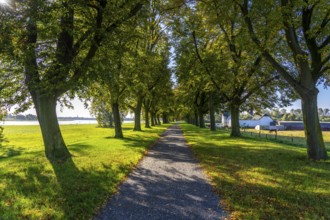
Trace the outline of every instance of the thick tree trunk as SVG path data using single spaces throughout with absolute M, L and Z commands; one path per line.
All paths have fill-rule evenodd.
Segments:
M 119 104 L 117 103 L 112 103 L 112 109 L 114 121 L 115 127 L 115 136 L 113 137 L 118 138 L 123 138 L 123 134 L 121 124 L 121 119 L 119 109 Z
M 240 105 L 236 104 L 232 104 L 231 106 L 230 104 L 231 118 L 231 137 L 239 137 L 241 136 L 239 120 L 239 111 Z
M 146 106 L 145 108 L 145 128 L 150 128 L 149 111 L 149 110 Z
M 47 159 L 53 162 L 63 162 L 71 156 L 66 146 L 62 136 L 58 122 L 56 111 L 57 98 L 49 95 L 34 95 L 33 100 L 36 110 L 37 115 L 41 130 L 44 144 L 45 148 L 45 152 Z
M 301 96 L 302 100 L 302 108 L 305 134 L 307 145 L 308 158 L 314 160 L 319 160 L 328 158 L 324 142 L 321 128 L 319 120 L 317 102 L 317 92 L 311 93 L 305 94 Z
M 201 112 L 200 111 L 198 115 L 199 119 L 199 127 L 201 128 L 205 128 L 204 114 Z
M 156 116 L 158 126 L 159 125 L 161 125 L 160 117 L 158 116 Z
M 210 122 L 210 130 L 212 131 L 216 131 L 215 115 L 214 105 L 214 101 L 213 94 L 214 93 L 210 92 L 209 102 L 209 106 Z
M 134 122 L 134 129 L 132 130 L 136 131 L 140 131 L 142 130 L 141 127 L 141 114 L 143 99 L 143 97 L 139 97 L 137 101 L 137 105 L 135 109 L 134 110 L 135 119 L 134 120 L 135 124 Z

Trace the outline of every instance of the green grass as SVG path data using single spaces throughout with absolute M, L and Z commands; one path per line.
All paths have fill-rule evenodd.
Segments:
M 268 130 L 261 130 L 259 135 L 259 130 L 251 129 L 246 129 L 245 131 L 241 131 L 244 136 L 247 137 L 266 139 L 275 141 L 288 144 L 302 147 L 306 147 L 306 141 L 304 131 L 288 130 L 282 131 L 278 131 L 276 137 L 274 132 L 270 133 L 269 132 Z M 327 150 L 330 150 L 330 131 L 323 131 L 323 137 Z
M 124 123 L 124 131 L 125 139 L 119 140 L 113 138 L 114 133 L 113 129 L 98 128 L 94 125 L 67 125 L 61 126 L 62 133 L 70 151 L 73 155 L 72 159 L 61 165 L 51 165 L 45 158 L 39 126 L 5 126 L 4 135 L 0 148 L 0 220 L 13 219 L 90 219 L 115 191 L 118 185 L 139 161 L 149 146 L 155 142 L 167 126 L 159 126 L 152 129 L 144 129 L 144 132 L 132 132 L 133 125 Z
M 222 131 L 212 132 L 207 129 L 201 129 L 192 125 L 182 124 L 181 126 L 189 144 L 196 155 L 200 160 L 207 173 L 210 177 L 217 193 L 221 196 L 222 204 L 231 214 L 233 219 L 330 219 L 330 161 L 313 162 L 307 159 L 306 153 L 306 149 L 294 147 L 284 144 L 267 141 L 248 138 L 230 138 L 228 132 Z

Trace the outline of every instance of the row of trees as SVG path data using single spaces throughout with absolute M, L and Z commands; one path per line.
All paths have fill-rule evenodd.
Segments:
M 29 0 L 27 1 L 11 1 L 7 6 L 2 6 L 0 11 L 1 26 L 0 44 L 1 66 L 1 106 L 9 107 L 13 104 L 19 104 L 23 109 L 33 103 L 39 122 L 45 147 L 45 154 L 50 161 L 65 161 L 70 155 L 62 136 L 56 115 L 56 106 L 58 101 L 70 105 L 68 99 L 77 96 L 93 101 L 94 111 L 99 113 L 105 109 L 112 112 L 116 131 L 115 137 L 122 138 L 123 134 L 121 128 L 121 112 L 128 108 L 135 112 L 135 125 L 134 130 L 141 130 L 140 117 L 142 107 L 147 121 L 146 127 L 150 127 L 148 118 L 150 114 L 152 125 L 159 123 L 159 114 L 166 116 L 170 111 L 168 98 L 172 95 L 170 77 L 171 73 L 168 67 L 170 57 L 169 46 L 169 40 L 164 30 L 166 26 L 166 13 L 164 2 L 159 0 L 134 0 L 130 1 L 90 0 L 86 1 L 66 0 L 59 1 L 47 0 Z M 175 3 L 167 2 L 170 7 Z
M 182 9 L 174 22 L 174 36 L 177 54 L 176 61 L 178 66 L 177 71 L 179 87 L 177 93 L 182 96 L 183 104 L 182 112 L 186 114 L 188 119 L 193 118 L 195 123 L 199 119 L 200 126 L 203 127 L 202 115 L 209 111 L 212 116 L 214 101 L 213 94 L 217 94 L 219 98 L 217 105 L 221 105 L 230 110 L 232 119 L 232 127 L 231 136 L 240 136 L 238 116 L 241 111 L 254 109 L 258 111 L 263 108 L 271 108 L 275 106 L 285 106 L 292 100 L 298 97 L 302 99 L 302 112 L 308 149 L 308 157 L 315 160 L 326 159 L 327 155 L 320 126 L 317 103 L 318 85 L 322 83 L 327 87 L 330 65 L 330 35 L 330 4 L 325 0 L 311 1 L 305 0 L 297 1 L 283 0 L 279 1 L 243 0 L 228 1 L 205 0 L 195 2 Z
M 184 118 L 204 128 L 204 115 L 209 111 L 211 122 L 211 129 L 215 130 L 214 113 L 220 109 L 229 109 L 232 116 L 232 137 L 240 136 L 239 123 L 239 112 L 284 106 L 297 97 L 302 98 L 302 112 L 308 149 L 308 157 L 315 160 L 327 158 L 319 121 L 317 102 L 317 85 L 323 83 L 326 87 L 329 72 L 330 28 L 330 6 L 326 0 L 281 0 L 277 1 L 249 0 L 236 0 L 232 1 L 218 0 L 188 1 L 135 0 L 129 1 L 92 0 L 84 1 L 64 0 L 60 1 L 46 0 L 29 0 L 27 1 L 12 1 L 11 7 L 1 8 L 0 44 L 1 64 L 1 104 L 20 103 L 23 109 L 31 103 L 35 106 L 44 141 L 46 155 L 51 161 L 64 160 L 70 156 L 63 139 L 56 116 L 56 106 L 58 99 L 65 103 L 77 93 L 82 98 L 91 99 L 95 112 L 111 111 L 114 120 L 116 137 L 123 137 L 120 118 L 121 112 L 130 109 L 135 115 L 135 130 L 141 130 L 140 119 L 142 108 L 145 116 L 146 127 L 156 123 L 161 115 L 165 123 L 169 116 Z M 172 89 L 170 62 L 170 50 L 175 51 L 175 77 L 176 89 Z M 19 86 L 18 82 L 24 82 L 24 87 Z M 25 96 L 27 90 L 30 95 Z

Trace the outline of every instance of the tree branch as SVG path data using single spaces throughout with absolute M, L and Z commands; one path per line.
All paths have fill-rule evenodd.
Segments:
M 243 93 L 244 90 L 248 82 L 252 79 L 252 75 L 257 71 L 258 67 L 259 67 L 262 60 L 262 57 L 260 56 L 258 56 L 254 62 L 254 63 L 250 70 L 249 71 L 247 76 L 242 84 L 239 89 L 240 91 L 237 93 Z
M 100 4 L 102 8 L 98 8 L 96 18 L 96 26 L 94 34 L 93 41 L 90 47 L 79 68 L 77 68 L 74 72 L 73 76 L 67 82 L 64 86 L 58 89 L 56 93 L 60 95 L 64 93 L 68 90 L 68 86 L 71 87 L 83 76 L 86 71 L 87 73 L 87 67 L 89 63 L 95 55 L 102 41 L 104 40 L 105 36 L 114 30 L 120 25 L 132 17 L 141 9 L 143 4 L 139 2 L 131 9 L 127 15 L 122 18 L 117 20 L 113 24 L 106 28 L 104 32 L 101 32 L 103 22 L 104 10 L 106 6 L 105 2 L 101 2 Z M 84 35 L 86 39 L 89 35 L 89 31 L 87 31 Z M 80 47 L 79 44 L 76 44 L 75 47 Z M 85 39 L 82 36 L 81 40 Z M 81 44 L 84 41 L 80 41 Z
M 279 64 L 269 52 L 262 47 L 261 43 L 256 34 L 253 27 L 252 22 L 249 16 L 248 5 L 248 0 L 244 0 L 244 5 L 237 3 L 240 8 L 242 13 L 244 17 L 244 20 L 248 28 L 248 31 L 252 40 L 258 48 L 262 53 L 262 54 L 265 58 L 279 73 L 290 85 L 298 91 L 302 92 L 304 90 L 294 78 Z
M 319 47 L 319 49 L 322 49 L 327 46 L 330 42 L 330 34 L 323 42 Z
M 25 68 L 25 82 L 32 96 L 35 96 L 37 92 L 36 90 L 39 89 L 35 86 L 41 83 L 40 82 L 40 81 L 38 69 L 37 60 L 35 52 L 36 51 L 37 33 L 37 25 L 35 21 L 33 16 L 31 16 L 29 22 L 28 20 L 27 29 L 27 38 L 25 42 L 24 48 L 25 54 L 24 64 Z M 36 11 L 33 11 L 34 7 L 31 7 L 31 12 L 32 14 Z
M 283 8 L 284 7 L 282 10 L 282 15 L 283 23 L 285 27 L 284 31 L 285 31 L 286 40 L 288 45 L 291 49 L 294 55 L 294 58 L 297 59 L 297 56 L 300 55 L 306 55 L 306 53 L 302 50 L 297 37 L 295 30 L 295 28 L 292 23 L 293 23 L 290 15 L 291 10 L 290 10 L 289 14 L 287 11 L 286 13 L 286 7 L 290 7 L 291 8 L 288 3 L 289 0 L 281 0 L 281 4 Z
M 205 69 L 207 73 L 210 77 L 212 82 L 217 89 L 220 90 L 221 90 L 220 88 L 213 78 L 210 71 L 208 67 L 204 65 L 204 62 L 202 58 L 199 53 L 197 42 L 196 35 L 195 36 L 195 31 L 192 32 L 192 33 L 195 49 L 195 50 L 197 57 L 202 65 Z
M 263 83 L 261 84 L 263 85 L 257 85 L 248 92 L 241 100 L 243 102 L 244 102 L 252 95 L 257 91 L 261 89 L 261 88 L 266 86 L 273 81 L 273 80 L 278 79 L 279 76 L 277 75 L 275 76 L 271 78 L 270 78 Z

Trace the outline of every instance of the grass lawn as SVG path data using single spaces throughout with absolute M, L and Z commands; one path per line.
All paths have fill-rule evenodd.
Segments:
M 64 138 L 73 157 L 63 165 L 52 165 L 45 159 L 40 130 L 38 126 L 6 126 L 4 130 L 4 137 L 0 147 L 0 219 L 86 219 L 90 219 L 115 191 L 118 185 L 139 161 L 149 146 L 156 141 L 161 133 L 165 130 L 167 126 L 158 126 L 151 129 L 144 129 L 144 132 L 133 132 L 133 124 L 124 124 L 124 131 L 125 139 L 119 140 L 113 138 L 114 130 L 106 128 L 96 128 L 96 125 L 65 125 L 61 126 Z
M 276 141 L 288 144 L 304 147 L 306 146 L 306 141 L 304 131 L 288 130 L 284 130 L 286 131 L 278 131 L 277 134 Z M 259 134 L 259 130 L 251 129 L 247 129 L 243 132 L 242 130 L 242 134 L 247 137 L 255 137 L 265 139 L 275 140 L 275 134 L 274 132 L 270 133 L 269 132 L 268 130 L 261 130 L 260 133 L 260 137 Z M 330 150 L 330 131 L 323 131 L 323 137 L 327 150 Z
M 189 144 L 210 177 L 217 193 L 219 194 L 222 200 L 222 205 L 230 211 L 233 219 L 330 219 L 330 161 L 314 162 L 307 159 L 306 149 L 294 147 L 285 144 L 249 138 L 230 138 L 228 132 L 222 131 L 212 132 L 207 129 L 201 129 L 192 125 L 180 124 L 183 130 Z

